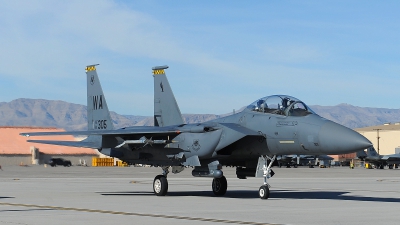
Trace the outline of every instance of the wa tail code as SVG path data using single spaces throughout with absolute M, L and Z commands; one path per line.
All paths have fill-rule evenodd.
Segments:
M 94 110 L 103 109 L 103 99 L 102 95 L 98 95 L 100 96 L 93 96 L 93 108 Z

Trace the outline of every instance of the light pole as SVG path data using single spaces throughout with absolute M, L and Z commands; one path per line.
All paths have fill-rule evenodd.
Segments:
M 372 129 L 377 131 L 377 146 L 378 150 L 377 148 L 378 152 L 378 156 L 380 154 L 379 150 L 380 152 L 379 142 L 380 136 L 379 135 L 379 131 L 383 129 Z

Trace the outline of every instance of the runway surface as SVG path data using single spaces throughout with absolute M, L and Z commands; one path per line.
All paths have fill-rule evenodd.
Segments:
M 197 178 L 191 176 L 191 169 L 185 169 L 181 174 L 168 174 L 169 191 L 167 196 L 158 197 L 153 194 L 152 183 L 155 176 L 161 172 L 161 168 L 122 167 L 55 167 L 31 166 L 27 167 L 9 166 L 0 171 L 0 224 L 36 224 L 167 224 L 316 224 L 400 224 L 400 170 L 369 170 L 361 168 L 352 169 L 346 168 L 274 168 L 275 176 L 270 179 L 271 193 L 269 200 L 261 200 L 258 196 L 258 189 L 262 183 L 262 178 L 249 178 L 241 181 L 235 177 L 235 168 L 222 168 L 228 181 L 228 190 L 225 196 L 221 197 L 214 196 L 211 189 L 212 178 Z

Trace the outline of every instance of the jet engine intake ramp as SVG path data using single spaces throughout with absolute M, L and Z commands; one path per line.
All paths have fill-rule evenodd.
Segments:
M 173 93 L 167 78 L 165 74 L 165 69 L 170 68 L 167 66 L 158 66 L 152 68 L 153 72 L 154 82 L 154 125 L 161 127 L 173 125 L 180 125 L 184 123 L 180 110 Z

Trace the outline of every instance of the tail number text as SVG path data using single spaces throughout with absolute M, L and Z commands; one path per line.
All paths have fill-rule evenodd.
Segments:
M 94 120 L 93 127 L 95 129 L 107 129 L 107 120 Z

